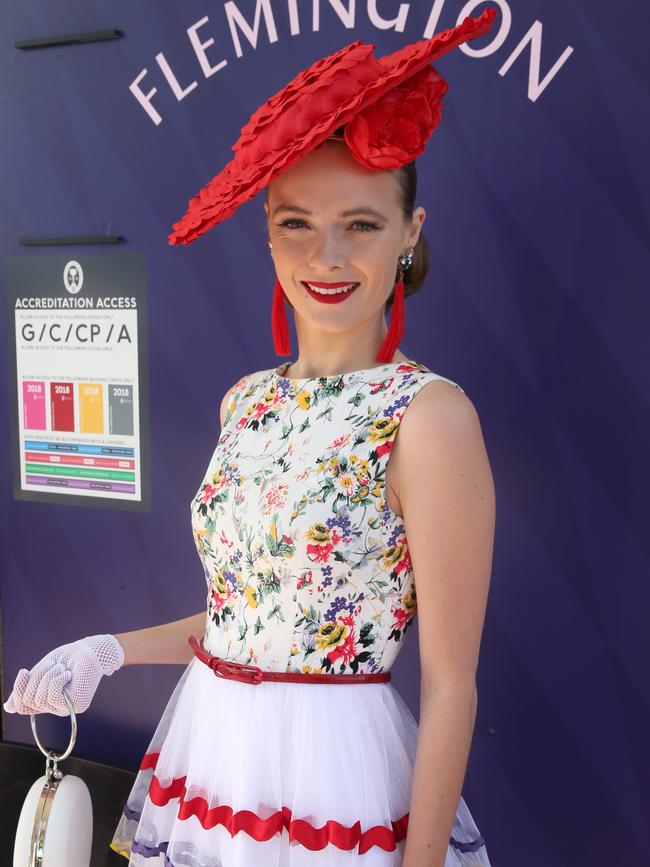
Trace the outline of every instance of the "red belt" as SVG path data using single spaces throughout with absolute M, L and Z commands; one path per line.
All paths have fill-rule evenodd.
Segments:
M 196 657 L 212 669 L 215 675 L 256 685 L 264 681 L 279 681 L 301 683 L 364 683 L 387 682 L 391 680 L 391 672 L 387 671 L 370 674 L 366 673 L 358 674 L 335 674 L 288 672 L 265 671 L 256 666 L 239 663 L 211 655 L 203 648 L 203 638 L 199 644 L 194 636 L 189 636 L 188 641 Z

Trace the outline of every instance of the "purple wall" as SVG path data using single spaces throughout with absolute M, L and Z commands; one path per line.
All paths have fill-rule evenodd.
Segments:
M 497 520 L 493 575 L 479 670 L 479 710 L 464 793 L 496 867 L 576 867 L 649 863 L 650 656 L 647 507 L 650 380 L 648 376 L 649 167 L 648 4 L 582 0 L 560 5 L 531 0 L 499 0 L 503 17 L 468 49 L 487 48 L 476 58 L 458 49 L 435 64 L 450 84 L 442 121 L 417 165 L 433 264 L 426 287 L 407 302 L 404 353 L 461 384 L 479 412 L 497 486 Z M 0 9 L 2 29 L 2 251 L 5 255 L 52 255 L 81 248 L 20 247 L 21 235 L 122 234 L 127 242 L 115 248 L 83 247 L 83 252 L 111 254 L 112 249 L 145 253 L 148 275 L 152 504 L 149 514 L 13 501 L 10 496 L 8 376 L 1 377 L 1 569 L 3 702 L 20 667 L 30 667 L 50 649 L 87 634 L 131 630 L 191 615 L 205 604 L 204 576 L 191 536 L 188 508 L 218 437 L 220 397 L 240 375 L 276 364 L 269 326 L 273 280 L 260 196 L 243 206 L 235 217 L 186 248 L 168 248 L 165 237 L 193 194 L 231 157 L 230 147 L 252 110 L 313 60 L 356 39 L 374 43 L 379 56 L 424 36 L 433 2 L 408 3 L 402 32 L 379 28 L 360 1 L 347 28 L 330 2 L 321 1 L 319 29 L 312 30 L 311 3 L 301 3 L 300 32 L 292 35 L 287 2 L 267 0 L 278 38 L 271 40 L 263 15 L 255 49 L 239 29 L 240 57 L 227 20 L 237 11 L 252 24 L 257 3 L 153 2 L 110 4 L 73 0 L 55 5 L 38 1 Z M 182 669 L 177 666 L 134 666 L 103 680 L 90 709 L 80 718 L 76 755 L 135 769 Z M 120 40 L 25 51 L 12 47 L 17 39 L 110 27 L 124 31 Z M 394 684 L 418 713 L 417 629 L 413 630 L 394 670 Z M 38 734 L 53 746 L 67 744 L 68 720 L 44 714 Z M 3 713 L 3 738 L 33 744 L 28 717 Z M 145 67 L 141 90 L 158 89 L 151 102 L 163 120 L 156 124 L 128 89 Z M 436 31 L 484 7 L 446 0 Z M 207 16 L 196 32 L 211 65 L 227 64 L 206 79 L 186 31 Z M 198 84 L 178 101 L 155 59 L 161 51 L 182 88 Z M 397 16 L 398 3 L 381 2 L 376 7 L 388 18 Z

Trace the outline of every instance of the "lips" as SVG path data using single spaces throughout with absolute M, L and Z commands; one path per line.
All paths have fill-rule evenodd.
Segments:
M 341 288 L 352 284 L 356 284 L 356 281 L 350 281 L 331 283 L 316 282 L 310 279 L 309 284 L 318 288 L 328 289 L 332 289 Z M 307 281 L 300 281 L 305 285 L 307 284 Z
M 360 284 L 354 281 L 331 283 L 324 283 L 309 281 L 312 286 L 319 288 L 331 290 L 352 285 L 352 288 L 346 291 L 336 293 L 326 294 L 320 293 L 311 288 L 309 284 L 305 281 L 300 281 L 310 297 L 322 303 L 329 304 L 334 304 L 339 303 L 352 295 L 356 290 Z

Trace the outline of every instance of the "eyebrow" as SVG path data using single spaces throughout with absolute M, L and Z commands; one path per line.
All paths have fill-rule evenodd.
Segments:
M 346 217 L 367 214 L 372 215 L 388 223 L 388 221 L 386 217 L 372 207 L 366 205 L 340 212 L 338 217 Z M 304 208 L 288 203 L 284 203 L 279 205 L 274 209 L 273 216 L 276 216 L 279 212 L 290 211 L 310 216 L 313 213 Z

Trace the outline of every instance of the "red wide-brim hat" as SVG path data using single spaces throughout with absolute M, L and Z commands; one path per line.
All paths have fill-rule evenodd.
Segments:
M 358 40 L 310 65 L 254 112 L 231 149 L 235 152 L 234 158 L 190 200 L 186 214 L 172 226 L 174 231 L 167 237 L 169 245 L 188 244 L 231 216 L 240 205 L 253 197 L 271 181 L 327 139 L 340 127 L 344 127 L 344 138 L 352 154 L 362 165 L 374 170 L 395 169 L 422 154 L 427 140 L 440 121 L 442 107 L 441 100 L 448 87 L 447 82 L 430 66 L 431 62 L 460 44 L 473 39 L 489 30 L 497 13 L 494 8 L 487 8 L 477 17 L 467 17 L 457 26 L 411 44 L 377 60 L 371 53 L 375 46 Z

